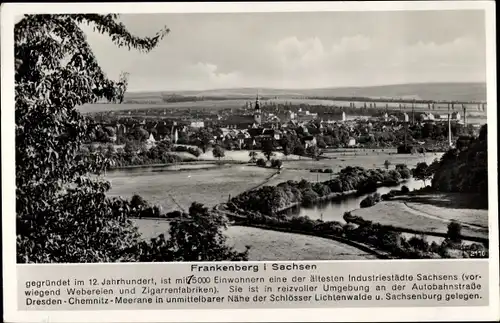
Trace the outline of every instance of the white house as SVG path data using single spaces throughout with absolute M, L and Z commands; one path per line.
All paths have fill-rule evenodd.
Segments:
M 204 128 L 204 126 L 205 126 L 203 121 L 193 121 L 190 123 L 190 127 L 195 128 Z
M 351 147 L 352 147 L 356 146 L 356 142 L 355 138 L 351 137 L 350 137 L 348 142 L 348 146 Z

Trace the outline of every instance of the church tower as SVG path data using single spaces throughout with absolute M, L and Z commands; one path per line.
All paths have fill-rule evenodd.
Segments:
M 262 113 L 260 107 L 259 97 L 258 94 L 257 95 L 254 108 L 254 120 L 257 125 L 261 125 L 262 121 Z

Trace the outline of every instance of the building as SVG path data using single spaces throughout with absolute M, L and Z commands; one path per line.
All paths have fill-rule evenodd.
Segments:
M 422 122 L 423 121 L 433 121 L 435 120 L 435 116 L 431 113 L 425 113 L 421 115 Z
M 254 108 L 254 121 L 256 125 L 261 125 L 262 121 L 262 112 L 260 108 L 260 104 L 258 95 L 257 95 Z
M 195 128 L 204 128 L 205 126 L 205 125 L 204 121 L 191 121 L 190 126 L 190 127 Z
M 455 121 L 459 121 L 461 120 L 461 116 L 459 112 L 453 112 L 451 116 L 451 119 Z
M 348 141 L 348 145 L 349 147 L 353 147 L 356 146 L 356 139 L 352 137 L 350 137 Z
M 403 116 L 404 122 L 409 122 L 409 117 L 407 113 L 404 113 Z

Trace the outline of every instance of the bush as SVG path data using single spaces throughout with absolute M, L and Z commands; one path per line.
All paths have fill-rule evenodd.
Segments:
M 319 196 L 314 190 L 310 189 L 306 189 L 303 193 L 302 200 L 302 202 L 305 206 L 313 204 L 318 198 Z
M 462 239 L 461 236 L 462 225 L 461 224 L 454 220 L 453 220 L 448 224 L 447 237 L 453 242 L 461 242 Z
M 360 206 L 362 208 L 370 207 L 373 206 L 379 202 L 380 202 L 381 198 L 381 197 L 379 193 L 375 193 L 366 197 L 366 198 L 361 201 Z
M 259 158 L 256 163 L 258 165 L 256 166 L 262 167 L 266 167 L 267 165 L 267 163 L 265 159 L 261 158 Z
M 388 192 L 390 193 L 384 194 L 381 196 L 381 199 L 384 201 L 390 200 L 391 199 L 395 197 L 395 196 L 392 192 Z
M 408 240 L 408 242 L 410 245 L 412 247 L 417 250 L 421 251 L 425 251 L 425 252 L 429 251 L 430 247 L 424 236 L 419 237 L 415 236 Z
M 406 194 L 408 194 L 410 192 L 409 188 L 405 185 L 404 184 L 401 188 L 401 193 Z
M 327 168 L 329 169 L 324 169 L 324 171 L 322 172 L 327 173 L 333 173 L 333 169 Z
M 279 168 L 278 169 L 282 167 L 282 161 L 279 159 L 274 159 L 272 160 L 271 161 L 271 167 L 275 168 Z

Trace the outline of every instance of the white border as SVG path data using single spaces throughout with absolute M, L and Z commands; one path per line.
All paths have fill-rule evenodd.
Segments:
M 292 2 L 202 3 L 81 3 L 77 4 L 47 3 L 1 4 L 1 36 L 2 108 L 1 112 L 2 128 L 2 201 L 4 305 L 4 320 L 10 322 L 107 322 L 117 321 L 130 322 L 203 321 L 207 322 L 278 321 L 371 321 L 424 321 L 428 320 L 443 321 L 498 320 L 500 315 L 498 306 L 499 302 L 498 248 L 498 244 L 497 146 L 496 139 L 497 130 L 496 79 L 496 58 L 495 1 L 428 1 L 400 2 Z M 456 10 L 475 9 L 485 10 L 487 49 L 487 81 L 489 190 L 490 234 L 490 306 L 477 308 L 367 308 L 345 309 L 286 309 L 218 310 L 121 311 L 17 312 L 15 220 L 15 208 L 14 119 L 14 85 L 13 28 L 16 16 L 26 13 L 156 13 L 263 12 L 364 11 L 427 10 Z

